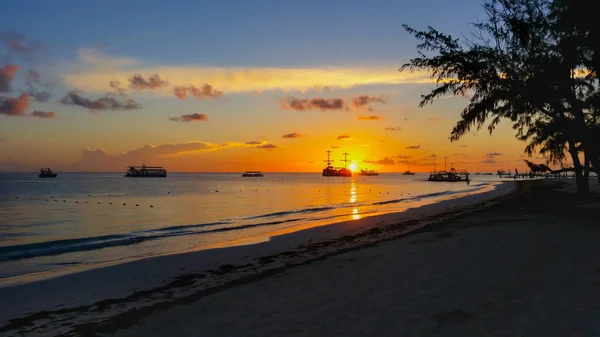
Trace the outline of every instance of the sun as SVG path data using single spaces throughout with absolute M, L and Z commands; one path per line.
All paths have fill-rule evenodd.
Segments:
M 349 165 L 349 169 L 352 171 L 356 171 L 357 170 L 357 166 L 356 163 L 353 163 Z

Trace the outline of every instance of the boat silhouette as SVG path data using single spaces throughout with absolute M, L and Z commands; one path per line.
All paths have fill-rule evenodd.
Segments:
M 326 159 L 327 166 L 323 169 L 322 174 L 322 176 L 332 177 L 333 176 L 351 177 L 352 176 L 352 172 L 346 166 L 348 161 L 347 158 L 348 153 L 344 153 L 344 158 L 343 162 L 345 163 L 343 168 L 335 168 L 331 165 L 334 161 L 330 159 L 331 150 L 326 150 L 327 156 L 327 161 Z

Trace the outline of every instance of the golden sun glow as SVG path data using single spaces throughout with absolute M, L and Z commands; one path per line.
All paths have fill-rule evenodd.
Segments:
M 357 166 L 356 163 L 353 163 L 349 165 L 349 169 L 352 171 L 356 171 L 357 170 Z

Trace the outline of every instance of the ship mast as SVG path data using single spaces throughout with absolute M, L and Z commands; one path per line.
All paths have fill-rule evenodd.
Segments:
M 350 154 L 346 152 L 343 153 L 344 157 L 344 161 L 343 159 L 344 164 L 344 168 L 348 167 L 347 166 L 347 161 L 348 163 L 347 156 Z
M 331 151 L 329 150 L 326 151 L 327 155 L 327 160 L 323 162 L 326 162 L 328 167 L 332 165 L 330 164 L 334 161 L 330 160 L 330 157 Z

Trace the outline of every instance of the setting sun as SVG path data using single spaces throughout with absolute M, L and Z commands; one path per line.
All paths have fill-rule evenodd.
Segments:
M 349 169 L 352 171 L 356 171 L 357 169 L 357 164 L 355 163 L 353 163 L 349 165 Z

